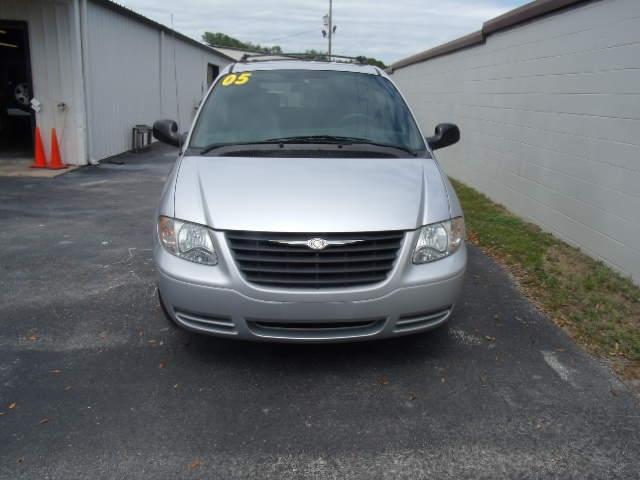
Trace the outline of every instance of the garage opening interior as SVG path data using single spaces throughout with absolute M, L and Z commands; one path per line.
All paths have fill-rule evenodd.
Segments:
M 35 119 L 30 104 L 32 87 L 27 24 L 24 22 L 4 21 L 0 19 L 0 167 L 18 163 L 29 162 L 33 157 L 33 132 L 35 125 Z

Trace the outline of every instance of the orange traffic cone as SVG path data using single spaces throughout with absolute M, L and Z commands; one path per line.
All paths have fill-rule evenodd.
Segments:
M 39 127 L 36 127 L 35 132 L 34 160 L 34 163 L 29 167 L 34 168 L 47 168 L 45 154 Z
M 51 151 L 51 162 L 48 169 L 64 169 L 69 167 L 63 163 L 61 159 L 58 141 L 55 128 L 52 128 Z

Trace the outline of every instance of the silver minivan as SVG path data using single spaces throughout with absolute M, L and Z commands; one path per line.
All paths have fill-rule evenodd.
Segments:
M 449 319 L 461 290 L 467 259 L 463 213 L 452 187 L 432 151 L 458 142 L 460 134 L 455 124 L 439 124 L 433 137 L 424 138 L 408 106 L 388 76 L 377 67 L 351 63 L 296 60 L 261 61 L 249 59 L 226 67 L 209 91 L 196 116 L 188 136 L 181 135 L 175 121 L 161 119 L 153 125 L 155 138 L 180 147 L 180 155 L 164 188 L 157 215 L 154 252 L 161 304 L 173 322 L 190 331 L 238 339 L 297 342 L 330 342 L 385 338 L 426 331 L 442 325 Z

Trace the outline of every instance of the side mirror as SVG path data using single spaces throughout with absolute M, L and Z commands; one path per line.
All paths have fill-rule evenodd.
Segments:
M 168 119 L 157 120 L 153 125 L 153 136 L 160 141 L 179 148 L 185 141 L 184 135 L 179 134 L 178 129 L 178 125 L 176 121 Z
M 455 124 L 443 123 L 436 126 L 435 131 L 435 136 L 427 137 L 426 140 L 432 150 L 438 149 L 452 145 L 456 143 L 460 140 L 460 132 L 458 127 Z

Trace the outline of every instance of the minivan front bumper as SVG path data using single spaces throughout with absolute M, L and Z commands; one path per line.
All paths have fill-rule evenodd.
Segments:
M 385 282 L 365 287 L 330 290 L 294 290 L 262 288 L 248 283 L 237 269 L 222 232 L 214 232 L 214 240 L 221 264 L 213 267 L 194 264 L 173 256 L 167 252 L 156 242 L 154 256 L 159 275 L 159 289 L 164 308 L 174 322 L 185 329 L 200 333 L 248 340 L 290 342 L 325 342 L 350 341 L 399 336 L 433 329 L 445 323 L 449 318 L 462 288 L 467 256 L 465 245 L 449 257 L 423 265 L 411 264 L 411 255 L 415 242 L 415 232 L 408 232 L 393 270 Z

